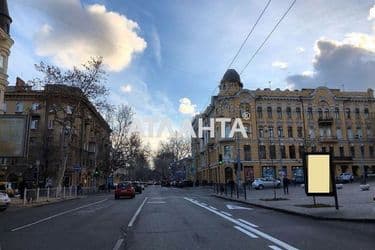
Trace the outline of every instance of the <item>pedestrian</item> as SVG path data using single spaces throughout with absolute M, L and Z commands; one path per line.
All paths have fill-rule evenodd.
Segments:
M 283 177 L 283 187 L 284 195 L 285 195 L 289 194 L 288 190 L 289 180 L 285 174 Z

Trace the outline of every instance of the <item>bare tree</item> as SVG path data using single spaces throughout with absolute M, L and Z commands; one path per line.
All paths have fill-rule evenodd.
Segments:
M 54 121 L 61 126 L 62 130 L 60 141 L 60 157 L 59 166 L 56 183 L 58 187 L 62 187 L 63 178 L 67 169 L 68 159 L 70 155 L 69 150 L 73 145 L 73 141 L 76 139 L 79 129 L 79 125 L 84 119 L 87 106 L 93 106 L 96 110 L 101 111 L 107 110 L 111 108 L 107 101 L 108 90 L 104 84 L 106 81 L 106 74 L 103 68 L 103 63 L 101 58 L 93 58 L 81 67 L 74 67 L 73 69 L 64 71 L 57 66 L 49 65 L 43 62 L 35 66 L 37 71 L 42 74 L 42 78 L 37 78 L 31 81 L 34 86 L 42 88 L 47 92 L 48 97 L 52 104 L 48 108 L 54 115 Z

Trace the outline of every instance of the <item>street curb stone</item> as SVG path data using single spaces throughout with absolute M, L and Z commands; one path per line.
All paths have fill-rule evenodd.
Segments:
M 360 222 L 371 223 L 375 223 L 375 219 L 367 218 L 349 218 L 331 217 L 319 216 L 300 212 L 288 210 L 286 209 L 268 206 L 252 202 L 237 199 L 224 196 L 215 194 L 212 194 L 212 196 L 226 200 L 234 201 L 249 205 L 250 205 L 266 209 L 280 212 L 299 216 L 304 217 L 306 217 L 318 220 L 329 220 L 333 221 L 354 222 Z

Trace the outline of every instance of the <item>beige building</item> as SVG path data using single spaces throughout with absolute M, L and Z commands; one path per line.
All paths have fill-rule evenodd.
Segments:
M 105 183 L 105 179 L 109 174 L 110 168 L 109 164 L 110 138 L 111 129 L 107 123 L 91 103 L 87 99 L 82 100 L 81 110 L 81 114 L 80 118 L 76 120 L 76 124 L 69 130 L 70 126 L 63 126 L 57 117 L 56 107 L 63 107 L 67 119 L 71 114 L 71 107 L 72 103 L 77 103 L 76 98 L 84 98 L 80 95 L 74 96 L 75 89 L 73 88 L 61 85 L 47 85 L 44 90 L 34 90 L 23 81 L 18 78 L 15 86 L 8 86 L 5 95 L 5 99 L 6 107 L 5 114 L 11 114 L 26 115 L 28 118 L 28 129 L 26 157 L 20 158 L 0 158 L 0 164 L 7 169 L 5 178 L 9 181 L 16 182 L 21 180 L 23 174 L 28 167 L 32 166 L 35 170 L 40 182 L 44 182 L 47 178 L 51 178 L 55 184 L 58 172 L 62 165 L 61 154 L 66 151 L 68 156 L 67 167 L 64 177 L 63 185 L 75 185 L 81 183 L 86 186 Z M 68 146 L 66 142 L 69 133 L 73 133 L 73 138 L 72 145 Z M 61 94 L 67 92 L 71 93 L 68 97 Z M 61 88 L 67 88 L 64 92 Z
M 290 91 L 263 89 L 252 90 L 244 89 L 238 73 L 231 68 L 225 74 L 221 81 L 219 95 L 211 97 L 211 103 L 204 112 L 196 116 L 192 123 L 194 130 L 198 136 L 198 124 L 201 117 L 205 126 L 210 126 L 210 118 L 228 117 L 233 119 L 241 116 L 248 138 L 238 136 L 228 137 L 232 124 L 225 123 L 225 137 L 220 137 L 220 123 L 215 123 L 215 137 L 211 139 L 209 131 L 203 133 L 203 138 L 192 138 L 193 167 L 197 172 L 197 177 L 200 181 L 217 182 L 223 182 L 236 179 L 235 162 L 239 151 L 242 168 L 240 172 L 242 181 L 250 181 L 255 178 L 269 176 L 278 177 L 286 173 L 288 177 L 297 181 L 303 177 L 302 159 L 304 152 L 333 152 L 337 173 L 350 172 L 355 176 L 360 176 L 364 170 L 369 174 L 375 174 L 375 126 L 374 122 L 375 102 L 373 90 L 369 89 L 365 92 L 348 92 L 322 87 Z
M 0 0 L 0 114 L 4 114 L 4 93 L 8 84 L 8 77 L 7 73 L 8 69 L 8 60 L 10 53 L 10 49 L 14 43 L 10 36 L 10 25 L 12 21 L 11 17 L 9 15 L 8 6 L 6 0 Z

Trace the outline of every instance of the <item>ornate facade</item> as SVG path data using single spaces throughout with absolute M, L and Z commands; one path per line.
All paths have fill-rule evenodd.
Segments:
M 375 117 L 375 102 L 373 90 L 369 89 L 365 92 L 349 92 L 321 87 L 315 89 L 289 90 L 280 90 L 262 89 L 252 90 L 244 89 L 239 76 L 235 70 L 229 69 L 221 81 L 219 95 L 211 97 L 211 103 L 204 112 L 196 116 L 192 123 L 194 130 L 198 136 L 198 120 L 202 117 L 204 126 L 209 126 L 210 118 L 224 117 L 233 119 L 241 117 L 248 137 L 236 136 L 231 138 L 226 135 L 233 124 L 227 123 L 225 127 L 226 136 L 220 138 L 220 123 L 215 124 L 215 137 L 210 139 L 210 132 L 203 133 L 203 138 L 192 138 L 193 165 L 197 172 L 197 179 L 201 181 L 216 182 L 225 182 L 229 180 L 236 180 L 236 166 L 238 151 L 240 156 L 242 181 L 251 181 L 255 178 L 269 176 L 278 177 L 282 174 L 287 174 L 288 178 L 297 180 L 303 177 L 302 159 L 304 152 L 332 152 L 337 173 L 350 172 L 355 176 L 361 176 L 364 171 L 368 174 L 375 173 Z

